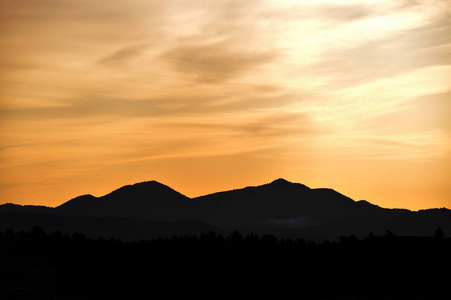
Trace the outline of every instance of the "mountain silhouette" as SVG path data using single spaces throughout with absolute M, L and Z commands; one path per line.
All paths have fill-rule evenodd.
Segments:
M 268 184 L 216 193 L 191 199 L 160 183 L 153 181 L 139 183 L 122 187 L 104 196 L 98 198 L 91 195 L 85 195 L 77 197 L 55 208 L 55 213 L 63 215 L 76 216 L 117 217 L 125 218 L 132 217 L 156 221 L 174 221 L 186 219 L 198 220 L 220 227 L 227 228 L 244 227 L 293 227 L 298 228 L 312 226 L 343 219 L 368 220 L 383 220 L 405 211 L 388 211 L 367 202 L 357 202 L 331 189 L 311 189 L 304 185 L 297 183 L 292 183 L 283 179 L 278 179 Z
M 185 218 L 185 211 L 190 204 L 189 198 L 179 193 L 167 186 L 155 181 L 150 181 L 124 186 L 104 196 L 98 198 L 91 195 L 85 195 L 77 197 L 55 208 L 56 214 L 75 216 L 119 217 L 124 218 L 132 217 L 146 219 L 154 221 L 176 221 Z
M 21 213 L 40 214 L 50 214 L 54 213 L 55 208 L 43 206 L 27 205 L 22 206 L 22 205 L 15 204 L 9 203 L 5 203 L 7 204 L 0 205 L 0 213 L 8 213 L 17 214 Z
M 74 198 L 55 208 L 6 204 L 0 206 L 0 213 L 5 221 L 0 226 L 7 227 L 9 222 L 18 228 L 36 225 L 30 223 L 33 219 L 36 223 L 47 224 L 47 228 L 58 229 L 58 223 L 62 224 L 59 230 L 74 231 L 78 228 L 82 231 L 91 233 L 127 237 L 127 231 L 130 237 L 139 238 L 139 234 L 131 234 L 132 231 L 142 233 L 142 237 L 147 237 L 146 231 L 156 235 L 169 235 L 181 232 L 182 222 L 190 221 L 187 232 L 194 233 L 198 230 L 239 230 L 244 232 L 269 233 L 287 237 L 304 236 L 313 239 L 337 238 L 340 234 L 351 234 L 364 235 L 370 232 L 381 233 L 388 229 L 402 234 L 415 235 L 426 235 L 441 226 L 446 232 L 451 232 L 451 211 L 447 209 L 434 209 L 415 212 L 404 209 L 386 209 L 363 200 L 355 201 L 332 189 L 321 188 L 313 189 L 299 183 L 293 183 L 283 179 L 277 179 L 271 183 L 215 193 L 199 197 L 189 198 L 165 185 L 155 181 L 150 181 L 124 186 L 106 195 L 99 197 L 84 195 Z M 46 218 L 58 221 L 46 223 Z M 90 230 L 93 226 L 100 230 Z
M 243 226 L 273 228 L 271 227 L 294 228 L 307 227 L 344 219 L 375 221 L 380 221 L 400 216 L 408 212 L 407 210 L 387 210 L 363 201 L 357 202 L 331 189 L 313 189 L 298 183 L 292 183 L 283 179 L 278 179 L 269 184 L 213 194 L 192 199 L 198 208 L 197 212 L 204 211 L 204 215 L 196 218 L 214 225 L 224 227 Z

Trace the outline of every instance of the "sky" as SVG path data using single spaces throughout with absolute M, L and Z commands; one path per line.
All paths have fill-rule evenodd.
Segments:
M 449 0 L 307 0 L 303 1 L 189 0 L 0 0 L 0 203 L 57 206 L 81 194 L 103 195 L 123 185 L 150 180 L 157 180 L 190 197 L 267 183 L 281 177 L 314 188 L 332 188 L 356 200 L 364 199 L 381 207 L 419 209 L 451 206 L 451 5 Z

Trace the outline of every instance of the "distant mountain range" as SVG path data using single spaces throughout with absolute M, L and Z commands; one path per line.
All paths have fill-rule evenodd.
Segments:
M 237 230 L 262 234 L 274 234 L 282 237 L 303 238 L 314 240 L 335 239 L 342 235 L 354 234 L 358 236 L 366 235 L 370 232 L 381 234 L 388 230 L 400 235 L 432 235 L 439 226 L 447 233 L 451 233 L 451 211 L 445 208 L 424 210 L 415 212 L 404 209 L 385 209 L 365 201 L 355 201 L 331 189 L 313 189 L 298 183 L 292 183 L 283 179 L 278 179 L 268 184 L 217 193 L 195 198 L 189 198 L 163 184 L 153 181 L 144 182 L 125 186 L 101 197 L 86 195 L 77 197 L 55 208 L 39 206 L 23 206 L 12 204 L 0 205 L 0 228 L 27 229 L 34 225 L 38 225 L 49 231 L 57 230 L 68 233 L 81 232 L 92 237 L 115 237 L 128 240 L 185 234 L 196 234 L 209 231 L 226 231 Z

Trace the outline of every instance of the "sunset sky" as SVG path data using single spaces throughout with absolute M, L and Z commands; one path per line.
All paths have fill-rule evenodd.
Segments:
M 281 177 L 313 188 L 324 187 L 332 188 L 356 200 L 365 199 L 380 206 L 419 209 L 434 207 L 451 207 L 451 4 L 449 0 L 336 0 L 275 1 L 183 0 L 0 0 L 0 203 L 9 203 L 57 206 L 80 194 L 103 195 L 123 185 L 150 180 L 157 180 L 190 197 L 226 190 L 267 183 Z

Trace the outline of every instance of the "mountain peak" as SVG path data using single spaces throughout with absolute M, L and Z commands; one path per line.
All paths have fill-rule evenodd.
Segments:
M 167 186 L 156 181 L 146 181 L 130 185 L 126 185 L 98 198 L 90 195 L 78 197 L 67 202 L 58 207 L 59 211 L 72 215 L 85 215 L 101 217 L 125 217 L 146 218 L 155 221 L 173 221 L 183 214 L 186 205 L 189 198 L 183 195 Z
M 133 192 L 134 193 L 150 193 L 155 192 L 155 189 L 161 190 L 162 189 L 168 189 L 170 188 L 154 180 L 150 181 L 146 181 L 120 187 L 120 188 L 113 191 L 109 194 L 105 196 L 112 195 L 114 195 Z
M 278 178 L 280 179 L 277 179 L 270 183 L 270 185 L 281 186 L 283 186 L 292 185 L 293 183 L 286 180 L 282 178 Z

